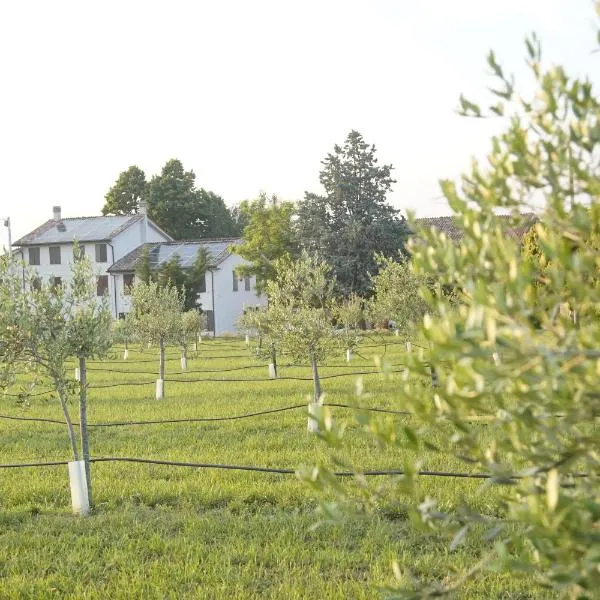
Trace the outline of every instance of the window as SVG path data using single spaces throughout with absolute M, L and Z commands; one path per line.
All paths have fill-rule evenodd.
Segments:
M 53 265 L 61 264 L 61 250 L 60 246 L 50 246 L 49 249 L 50 264 Z
M 105 243 L 95 244 L 95 263 L 107 263 L 107 246 Z
M 245 291 L 250 291 L 251 287 L 251 281 L 250 276 L 245 276 L 244 279 Z
M 29 265 L 40 265 L 40 248 L 38 247 L 33 247 L 28 249 L 29 263 Z
M 135 275 L 132 273 L 125 273 L 123 276 L 123 284 L 124 292 L 123 290 L 124 295 L 128 296 L 131 295 L 131 288 L 133 287 L 135 279 Z
M 234 270 L 233 273 L 233 291 L 236 292 L 238 291 L 238 277 L 236 272 Z
M 50 286 L 52 290 L 54 290 L 62 286 L 62 279 L 61 277 L 51 276 L 49 280 Z
M 97 296 L 103 296 L 107 294 L 108 294 L 108 276 L 106 275 L 102 275 L 97 277 Z
M 32 278 L 30 286 L 32 291 L 37 291 L 41 290 L 42 285 L 42 281 L 40 277 L 35 277 L 33 278 Z
M 73 246 L 73 256 L 75 261 L 83 259 L 85 256 L 85 246 L 81 244 L 80 243 L 77 247 Z
M 206 292 L 206 276 L 204 273 L 198 284 L 198 293 L 201 293 Z

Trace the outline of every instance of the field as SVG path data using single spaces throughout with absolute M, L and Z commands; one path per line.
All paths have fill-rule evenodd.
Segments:
M 415 530 L 407 519 L 407 499 L 397 489 L 396 477 L 372 477 L 367 481 L 372 488 L 384 486 L 387 491 L 369 517 L 352 515 L 342 524 L 319 524 L 316 492 L 294 475 L 102 461 L 92 465 L 95 511 L 89 519 L 72 516 L 66 466 L 0 470 L 0 598 L 371 598 L 379 596 L 381 587 L 393 585 L 392 559 L 417 576 L 439 581 L 466 573 L 489 548 L 473 539 L 451 553 L 447 537 Z M 130 349 L 129 361 L 122 361 L 122 348 L 115 348 L 112 360 L 89 363 L 89 423 L 231 416 L 307 403 L 312 385 L 308 379 L 267 380 L 267 367 L 238 339 L 203 340 L 198 355 L 191 351 L 186 374 L 180 372 L 177 349 L 168 350 L 166 400 L 153 399 L 157 365 L 155 350 Z M 306 410 L 301 408 L 235 420 L 90 428 L 92 457 L 133 457 L 188 462 L 296 469 L 303 465 L 332 464 L 332 452 L 323 441 L 308 433 Z M 374 371 L 362 376 L 365 393 L 360 402 L 374 407 L 399 408 L 393 391 L 402 374 L 396 372 L 383 376 L 373 368 L 375 355 L 391 366 L 401 364 L 404 348 L 393 336 L 366 344 L 348 367 L 340 354 L 321 369 L 326 403 L 355 404 L 356 371 Z M 0 418 L 0 463 L 7 464 L 70 459 L 65 425 Z M 381 450 L 356 421 L 356 410 L 330 408 L 336 419 L 348 421 L 346 462 L 364 469 L 401 469 L 410 450 Z M 496 516 L 499 490 L 482 486 L 481 480 L 422 478 L 420 494 L 438 497 L 446 507 L 468 499 L 487 515 Z M 549 598 L 529 580 L 491 572 L 470 578 L 460 598 Z M 0 397 L 1 415 L 62 419 L 57 399 L 49 394 L 31 397 L 24 406 L 11 396 Z M 450 456 L 422 454 L 423 469 L 465 472 L 465 464 Z M 282 377 L 310 378 L 308 367 L 287 366 L 283 356 L 279 370 Z M 381 420 L 410 418 L 385 414 Z M 24 380 L 8 391 L 18 393 Z M 431 432 L 432 440 L 446 432 Z

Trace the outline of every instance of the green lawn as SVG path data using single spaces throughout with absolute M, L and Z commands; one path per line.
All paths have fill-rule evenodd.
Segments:
M 295 476 L 123 463 L 97 463 L 92 466 L 95 510 L 89 519 L 71 515 L 66 466 L 0 470 L 0 598 L 371 598 L 379 596 L 379 587 L 393 584 L 392 559 L 422 578 L 442 580 L 468 570 L 488 548 L 475 539 L 451 553 L 447 539 L 413 530 L 406 517 L 407 501 L 396 489 L 395 478 L 371 478 L 369 484 L 386 490 L 375 513 L 367 518 L 352 517 L 343 525 L 312 526 L 318 522 L 314 493 Z M 253 357 L 242 340 L 203 340 L 198 357 L 192 351 L 188 364 L 188 373 L 180 374 L 177 349 L 169 350 L 165 401 L 153 400 L 157 364 L 155 350 L 130 350 L 130 360 L 123 362 L 117 347 L 112 360 L 89 364 L 89 386 L 144 382 L 148 385 L 118 385 L 90 390 L 89 422 L 101 422 L 233 415 L 306 403 L 312 382 L 299 380 L 175 383 L 167 380 L 267 378 L 267 365 Z M 306 432 L 306 410 L 294 410 L 234 421 L 146 425 L 90 429 L 91 450 L 93 457 L 114 456 L 297 469 L 300 465 L 331 464 L 331 451 L 315 436 Z M 70 459 L 65 427 L 56 424 L 0 420 L 0 464 Z M 349 422 L 346 461 L 362 469 L 400 468 L 410 450 L 381 450 L 357 424 L 352 410 L 333 408 L 335 417 Z M 439 498 L 444 506 L 452 506 L 466 499 L 490 516 L 498 516 L 498 495 L 506 491 L 485 488 L 476 480 L 422 478 L 419 492 Z M 476 576 L 461 593 L 460 598 L 548 598 L 532 581 L 492 573 Z M 403 362 L 403 346 L 391 336 L 388 347 L 363 347 L 348 369 L 340 354 L 322 369 L 322 376 L 372 369 L 376 354 L 392 366 Z M 379 407 L 398 408 L 394 392 L 401 374 L 375 374 L 363 376 L 365 393 L 360 402 Z M 50 395 L 32 397 L 24 407 L 11 397 L 0 397 L 0 414 L 61 419 L 58 401 Z M 323 380 L 326 402 L 355 403 L 356 375 Z M 465 465 L 449 455 L 422 454 L 423 468 L 466 471 Z M 286 367 L 282 356 L 280 376 L 310 377 L 307 367 Z M 443 440 L 445 431 L 431 432 L 432 439 Z M 409 418 L 383 415 L 381 420 Z M 227 372 L 205 371 L 247 367 Z M 482 439 L 489 435 L 481 424 Z

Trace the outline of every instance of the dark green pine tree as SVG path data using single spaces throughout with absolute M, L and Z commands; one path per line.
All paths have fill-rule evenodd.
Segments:
M 206 291 L 206 274 L 210 265 L 210 253 L 206 248 L 200 247 L 192 268 L 185 271 L 185 283 L 184 306 L 185 310 L 190 310 L 198 307 L 198 294 L 202 292 Z
M 151 268 L 149 252 L 148 247 L 144 247 L 143 249 L 135 270 L 135 274 L 142 282 L 147 284 L 152 280 L 154 280 L 153 273 Z
M 160 175 L 154 175 L 148 184 L 148 215 L 155 223 L 175 239 L 181 240 L 198 238 L 202 236 L 207 217 L 205 203 L 195 186 L 195 175 L 193 171 L 185 171 L 181 162 L 176 159 L 171 159 L 163 167 Z
M 300 244 L 309 251 L 317 252 L 330 264 L 337 279 L 338 292 L 345 296 L 354 293 L 369 295 L 371 284 L 369 273 L 376 274 L 378 269 L 375 259 L 375 252 L 388 257 L 397 256 L 398 250 L 403 248 L 409 231 L 404 219 L 399 212 L 385 201 L 395 181 L 391 176 L 392 165 L 378 166 L 375 146 L 369 146 L 358 131 L 351 131 L 343 146 L 336 145 L 333 152 L 322 161 L 323 167 L 320 173 L 320 181 L 325 191 L 324 196 L 307 192 L 298 206 L 297 230 Z
M 187 276 L 181 266 L 181 258 L 176 254 L 166 262 L 162 264 L 157 273 L 157 281 L 161 287 L 165 287 L 169 285 L 173 285 L 181 292 L 185 288 Z
M 121 173 L 116 181 L 105 196 L 105 203 L 102 209 L 102 215 L 123 215 L 134 214 L 138 212 L 140 200 L 146 199 L 146 188 L 147 184 L 144 171 L 134 165 Z

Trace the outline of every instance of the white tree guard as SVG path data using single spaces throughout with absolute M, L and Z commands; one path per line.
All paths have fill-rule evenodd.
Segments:
M 164 398 L 164 380 L 160 378 L 156 380 L 156 392 L 155 397 L 158 401 Z
M 347 349 L 346 352 L 346 362 L 350 362 L 352 359 L 352 351 L 351 349 Z
M 88 516 L 90 508 L 89 504 L 87 483 L 85 467 L 85 462 L 81 460 L 79 461 L 73 461 L 68 463 L 68 467 L 72 504 L 73 513 L 82 516 Z
M 268 366 L 268 370 L 269 378 L 272 379 L 276 379 L 277 377 L 276 373 L 275 366 L 273 363 L 269 363 Z
M 187 357 L 183 356 L 182 356 L 180 361 L 181 363 L 181 369 L 182 371 L 186 371 L 187 369 Z

